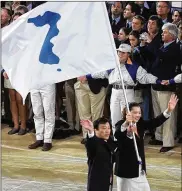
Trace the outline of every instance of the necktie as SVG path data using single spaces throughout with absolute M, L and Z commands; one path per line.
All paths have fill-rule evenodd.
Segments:
M 116 21 L 114 19 L 112 22 L 112 25 L 116 25 Z

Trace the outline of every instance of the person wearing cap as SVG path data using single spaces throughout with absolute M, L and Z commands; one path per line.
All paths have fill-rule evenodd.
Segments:
M 88 176 L 87 191 L 109 191 L 110 187 L 112 191 L 113 177 L 113 173 L 114 151 L 116 147 L 116 146 L 110 136 L 111 132 L 111 126 L 108 119 L 104 118 L 99 118 L 93 123 L 89 120 L 81 120 L 81 124 L 84 129 L 88 132 L 87 137 L 87 139 L 85 145 L 87 151 L 88 161 Z
M 128 60 L 131 52 L 131 46 L 127 44 L 121 44 L 117 50 L 122 74 L 126 91 L 128 102 L 132 102 L 135 101 L 134 92 L 134 88 L 137 84 L 138 81 L 142 84 L 152 84 L 161 83 L 161 81 L 156 77 L 151 74 L 147 73 L 145 69 L 144 69 L 136 63 L 132 62 L 131 64 L 127 63 Z M 113 131 L 113 135 L 115 131 L 115 125 L 118 121 L 122 119 L 122 115 L 121 112 L 125 106 L 125 102 L 124 95 L 122 88 L 120 76 L 119 71 L 117 66 L 116 68 L 112 69 L 106 71 L 93 74 L 89 74 L 85 76 L 82 76 L 83 80 L 85 77 L 86 79 L 97 78 L 108 78 L 109 82 L 109 84 L 113 85 L 111 96 L 110 111 L 111 109 L 111 116 Z

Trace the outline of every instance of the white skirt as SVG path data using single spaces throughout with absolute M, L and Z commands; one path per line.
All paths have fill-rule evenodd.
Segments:
M 140 177 L 134 178 L 123 178 L 117 177 L 117 191 L 150 191 L 150 189 L 148 181 L 145 174 L 143 175 L 138 176 Z

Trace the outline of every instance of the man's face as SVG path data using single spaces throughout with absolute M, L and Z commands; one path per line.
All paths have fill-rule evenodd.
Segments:
M 124 52 L 118 51 L 118 55 L 120 63 L 124 63 L 128 60 L 129 54 L 126 52 Z
M 7 10 L 3 9 L 1 9 L 1 25 L 4 26 L 7 24 L 8 24 L 9 20 L 10 20 L 10 16 L 8 15 Z
M 135 4 L 138 4 L 142 9 L 144 6 L 144 1 L 135 1 Z
M 157 15 L 159 15 L 161 17 L 166 17 L 170 10 L 168 6 L 165 2 L 158 2 L 156 9 Z
M 111 10 L 112 14 L 116 16 L 120 16 L 123 10 L 122 11 L 121 3 L 120 2 L 116 2 L 112 5 Z
M 107 140 L 108 140 L 111 132 L 111 128 L 109 123 L 108 122 L 104 124 L 100 124 L 98 128 L 98 131 L 97 129 L 95 130 L 96 136 L 102 139 Z
M 131 7 L 132 6 L 128 5 L 125 7 L 124 14 L 123 15 L 125 19 L 131 19 L 134 15 L 131 11 Z
M 181 41 L 182 39 L 182 24 L 180 24 L 178 28 L 179 31 L 178 36 Z
M 132 30 L 137 31 L 139 31 L 140 32 L 143 27 L 143 26 L 140 20 L 139 19 L 135 19 L 135 17 L 132 21 Z
M 164 43 L 166 43 L 170 42 L 174 40 L 172 35 L 171 35 L 167 29 L 164 29 L 162 35 L 162 39 Z
M 156 21 L 154 20 L 149 20 L 147 25 L 147 29 L 149 33 L 156 34 L 158 30 Z
M 133 122 L 138 122 L 140 120 L 141 116 L 141 108 L 139 107 L 133 107 L 130 112 L 131 112 L 132 118 L 133 118 Z
M 176 21 L 176 23 L 180 21 L 181 17 L 180 19 L 180 15 L 178 11 L 174 11 L 172 18 L 175 23 Z

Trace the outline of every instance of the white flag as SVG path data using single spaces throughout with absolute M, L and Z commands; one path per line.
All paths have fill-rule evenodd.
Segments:
M 23 15 L 11 24 L 2 30 L 2 65 L 8 75 L 12 85 L 22 96 L 24 100 L 30 90 L 42 87 L 48 84 L 52 84 L 70 79 L 91 73 L 107 70 L 115 67 L 117 57 L 113 38 L 106 9 L 104 2 L 47 2 Z

